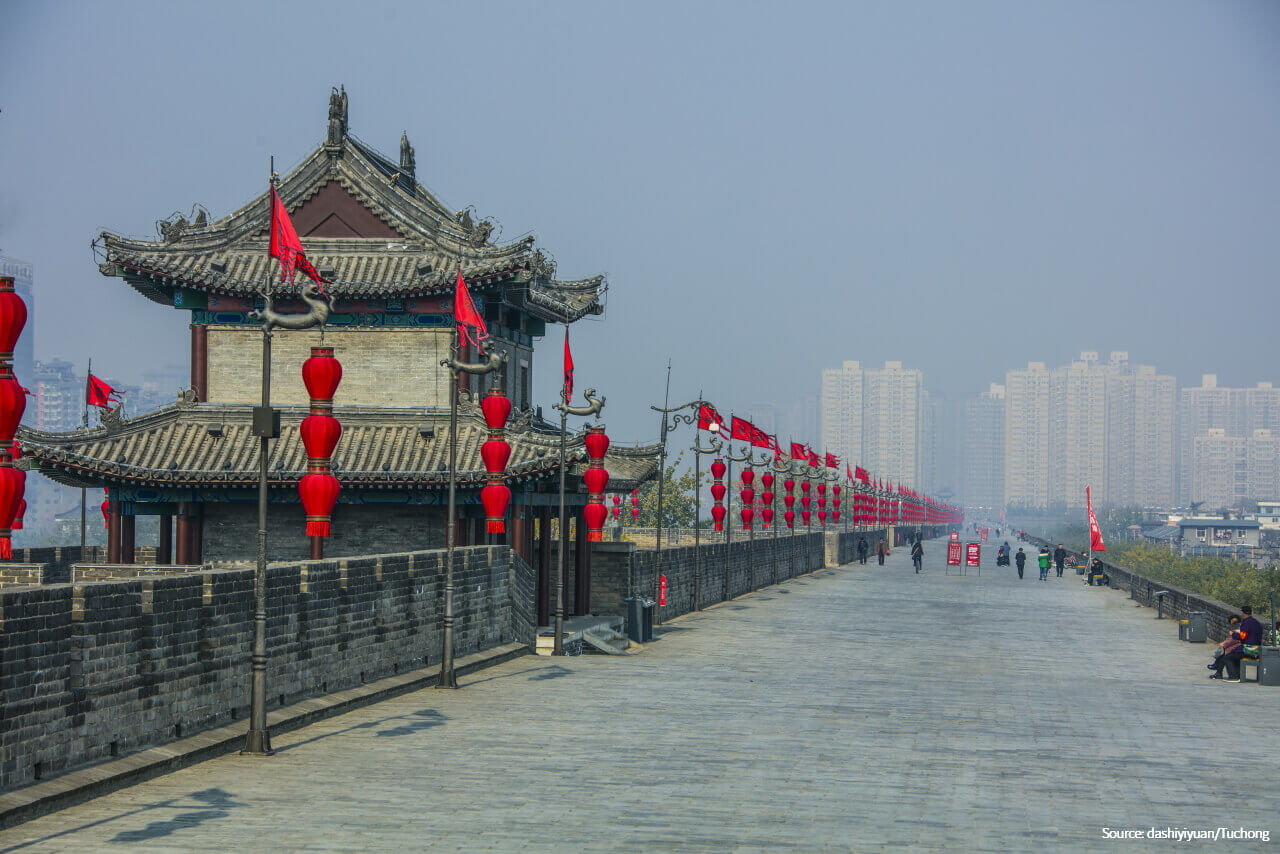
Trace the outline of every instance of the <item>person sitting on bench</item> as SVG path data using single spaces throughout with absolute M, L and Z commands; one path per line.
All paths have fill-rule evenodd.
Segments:
M 1215 657 L 1213 662 L 1206 667 L 1214 672 L 1208 678 L 1213 679 L 1223 679 L 1222 672 L 1225 663 L 1224 658 L 1229 653 L 1235 652 L 1241 648 L 1241 643 L 1239 638 L 1238 629 L 1241 618 L 1237 615 L 1232 615 L 1228 622 L 1228 633 L 1226 638 L 1218 644 L 1214 652 Z
M 1225 681 L 1234 682 L 1240 682 L 1240 662 L 1244 655 L 1246 646 L 1256 646 L 1260 644 L 1262 631 L 1260 622 L 1252 616 L 1252 608 L 1247 605 L 1241 608 L 1242 618 L 1236 633 L 1241 643 L 1241 647 L 1229 653 L 1225 653 L 1220 659 L 1225 667 L 1227 674 Z

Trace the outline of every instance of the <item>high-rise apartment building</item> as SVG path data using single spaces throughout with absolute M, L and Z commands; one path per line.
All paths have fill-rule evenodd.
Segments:
M 904 369 L 900 361 L 887 361 L 883 369 L 868 369 L 864 371 L 864 389 L 862 457 L 864 467 L 895 484 L 920 485 L 923 479 L 921 452 L 924 394 L 922 371 L 915 369 Z
M 864 391 L 864 375 L 859 361 L 844 361 L 841 367 L 824 370 L 822 374 L 821 403 L 821 444 L 826 451 L 837 454 L 841 459 L 858 464 L 863 463 L 862 450 Z
M 1262 465 L 1267 456 L 1268 437 L 1258 431 L 1271 431 L 1271 435 L 1280 435 L 1280 391 L 1269 382 L 1262 382 L 1251 388 L 1220 388 L 1215 374 L 1204 374 L 1199 387 L 1181 389 L 1178 410 L 1178 502 L 1183 505 L 1202 500 L 1211 506 L 1236 507 L 1250 501 L 1275 497 L 1274 489 L 1266 491 L 1267 475 L 1250 476 L 1253 460 Z M 1226 453 L 1220 447 L 1237 449 L 1242 456 L 1233 458 L 1240 469 L 1232 490 L 1225 490 L 1223 474 L 1213 472 L 1206 461 Z M 1247 450 L 1255 442 L 1259 448 L 1251 455 Z M 1266 490 L 1259 494 L 1256 489 Z
M 1051 372 L 1050 389 L 1051 428 L 1050 435 L 1050 472 L 1049 505 L 1062 504 L 1069 508 L 1085 506 L 1085 486 L 1092 486 L 1095 500 L 1106 504 L 1107 464 L 1107 386 L 1109 377 L 1118 371 L 1120 364 L 1127 364 L 1127 354 L 1114 354 L 1110 365 L 1099 365 L 1097 352 L 1085 351 L 1075 362 Z
M 876 477 L 921 488 L 925 472 L 922 450 L 925 395 L 921 370 L 904 368 L 900 361 L 887 361 L 883 368 L 863 368 L 858 361 L 845 361 L 841 367 L 823 371 L 821 441 L 823 448 L 852 463 L 860 464 Z
M 1005 385 L 991 384 L 988 391 L 964 402 L 960 429 L 960 495 L 967 506 L 994 510 L 1004 506 L 1005 422 Z
M 1007 371 L 1005 384 L 1004 449 L 1004 503 L 1030 507 L 1044 507 L 1048 505 L 1050 494 L 1050 374 L 1044 362 L 1029 362 L 1026 370 Z

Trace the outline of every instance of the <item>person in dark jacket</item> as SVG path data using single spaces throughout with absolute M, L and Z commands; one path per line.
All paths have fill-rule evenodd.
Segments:
M 890 547 L 887 540 L 882 536 L 877 545 L 876 550 L 879 565 L 883 566 L 885 562 L 885 558 L 890 554 Z
M 1252 616 L 1251 606 L 1241 607 L 1242 619 L 1236 633 L 1242 645 L 1231 652 L 1224 654 L 1219 660 L 1227 671 L 1227 677 L 1225 681 L 1238 682 L 1240 678 L 1240 662 L 1244 655 L 1246 646 L 1256 646 L 1261 643 L 1262 629 L 1261 623 Z
M 1015 556 L 1015 560 L 1017 568 L 1018 576 L 1021 580 L 1024 575 L 1024 569 L 1027 557 L 1022 547 L 1020 547 Z
M 923 548 L 920 540 L 916 540 L 911 549 L 911 555 L 915 571 L 918 575 L 922 568 Z
M 1067 554 L 1061 542 L 1053 553 L 1054 562 L 1056 567 L 1056 576 L 1060 578 L 1063 576 L 1064 567 Z
M 865 536 L 861 536 L 857 544 L 857 552 L 859 560 L 861 564 L 866 564 L 869 551 L 869 547 Z

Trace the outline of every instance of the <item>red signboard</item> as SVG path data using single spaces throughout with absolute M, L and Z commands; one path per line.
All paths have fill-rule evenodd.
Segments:
M 667 576 L 664 575 L 660 576 L 659 599 L 659 606 L 666 606 L 667 602 L 667 587 L 668 585 Z
M 962 557 L 962 546 L 960 542 L 956 541 L 948 542 L 947 553 L 947 566 L 960 566 Z
M 949 538 L 949 542 L 956 543 L 960 542 L 959 533 L 955 531 L 951 532 Z
M 966 566 L 972 567 L 976 567 L 980 566 L 980 557 L 981 547 L 979 543 L 966 543 Z

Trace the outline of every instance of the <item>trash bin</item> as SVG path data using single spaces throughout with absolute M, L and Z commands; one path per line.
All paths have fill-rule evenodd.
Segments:
M 1194 643 L 1203 643 L 1207 642 L 1207 624 L 1208 616 L 1207 612 L 1197 611 L 1189 612 L 1186 629 L 1186 641 Z
M 654 600 L 643 597 L 633 597 L 624 600 L 627 606 L 626 633 L 629 639 L 637 643 L 645 643 L 653 640 L 653 630 Z
M 1264 646 L 1259 649 L 1258 681 L 1259 685 L 1280 686 L 1280 647 Z

